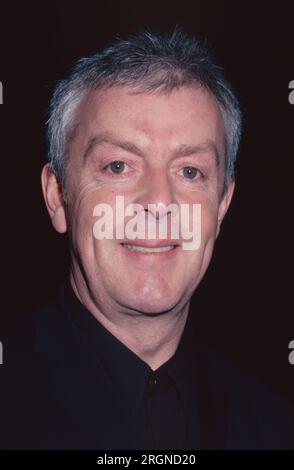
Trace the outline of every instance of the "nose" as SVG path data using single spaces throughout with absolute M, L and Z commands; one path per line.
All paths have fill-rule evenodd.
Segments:
M 144 180 L 142 189 L 138 195 L 135 202 L 143 206 L 145 211 L 151 213 L 155 219 L 160 219 L 172 212 L 168 206 L 176 203 L 173 187 L 166 170 L 160 168 L 149 170 Z

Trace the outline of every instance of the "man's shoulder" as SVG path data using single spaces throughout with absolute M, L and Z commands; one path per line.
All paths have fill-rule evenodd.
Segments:
M 19 363 L 25 363 L 29 364 L 33 367 L 37 365 L 41 358 L 46 359 L 36 351 L 36 341 L 41 323 L 46 319 L 52 318 L 59 314 L 60 310 L 56 295 L 52 299 L 46 300 L 38 307 L 18 313 L 11 318 L 7 320 L 1 331 L 1 337 L 3 345 L 3 365 L 11 364 L 11 366 L 15 366 Z
M 81 445 L 82 433 L 72 425 L 72 418 L 66 411 L 60 400 L 52 394 L 52 381 L 60 366 L 58 358 L 46 351 L 46 346 L 42 349 L 37 345 L 40 341 L 39 334 L 43 335 L 42 339 L 46 342 L 47 336 L 54 345 L 55 339 L 52 335 L 57 324 L 56 320 L 62 312 L 55 298 L 54 300 L 45 302 L 45 304 L 33 312 L 17 316 L 5 328 L 3 334 L 3 363 L 0 368 L 0 419 L 1 423 L 0 436 L 0 449 L 43 449 L 48 448 L 57 449 L 68 448 Z M 53 322 L 52 328 L 49 332 L 44 330 Z
M 58 366 L 58 355 L 54 356 L 54 348 L 57 342 L 57 336 L 60 342 L 65 341 L 58 323 L 62 324 L 62 318 L 63 314 L 62 307 L 59 301 L 59 293 L 54 291 L 54 295 L 50 298 L 45 300 L 42 305 L 30 311 L 21 312 L 13 317 L 9 322 L 7 322 L 1 333 L 3 348 L 3 363 L 0 370 L 1 373 L 0 378 L 2 385 L 1 395 L 6 390 L 19 390 L 19 384 L 22 384 L 21 389 L 24 392 L 29 389 L 31 396 L 35 395 L 34 391 L 40 391 L 43 387 L 43 395 L 46 389 L 45 385 L 48 381 L 50 376 Z
M 204 364 L 207 381 L 212 392 L 216 396 L 222 395 L 228 407 L 228 432 L 234 440 L 240 434 L 252 433 L 255 437 L 254 442 L 258 443 L 257 448 L 294 448 L 294 406 L 267 384 L 240 366 L 233 360 L 226 357 L 202 342 L 197 344 L 198 354 Z

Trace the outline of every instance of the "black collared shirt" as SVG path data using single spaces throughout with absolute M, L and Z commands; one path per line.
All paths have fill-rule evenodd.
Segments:
M 195 440 L 193 427 L 189 426 L 188 423 L 197 423 L 196 408 L 192 407 L 196 396 L 196 383 L 189 371 L 195 368 L 194 362 L 192 326 L 189 317 L 176 352 L 172 357 L 155 371 L 147 364 L 113 335 L 80 303 L 68 281 L 65 291 L 72 319 L 89 344 L 116 389 L 122 397 L 130 415 L 130 423 L 134 424 L 141 437 L 145 449 L 184 449 L 191 448 L 191 444 Z
M 5 364 L 1 367 L 0 384 L 0 449 L 51 449 L 114 450 L 172 449 L 181 450 L 217 449 L 293 449 L 293 407 L 275 395 L 266 387 L 201 343 L 193 332 L 190 313 L 176 353 L 155 372 L 102 326 L 78 300 L 70 287 L 62 283 L 57 298 L 42 307 L 37 315 L 30 319 L 25 317 L 5 340 Z

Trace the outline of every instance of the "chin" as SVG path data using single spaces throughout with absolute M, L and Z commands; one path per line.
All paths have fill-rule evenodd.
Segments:
M 165 294 L 158 297 L 150 295 L 150 298 L 146 297 L 141 301 L 137 299 L 133 302 L 129 304 L 134 309 L 142 313 L 150 316 L 154 316 L 167 313 L 173 309 L 179 302 L 179 299 L 173 299 Z

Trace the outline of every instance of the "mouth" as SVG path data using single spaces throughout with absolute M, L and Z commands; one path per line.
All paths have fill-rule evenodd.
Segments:
M 128 250 L 133 251 L 145 253 L 158 253 L 167 252 L 175 249 L 178 245 L 170 245 L 159 247 L 149 247 L 137 245 L 127 244 L 122 244 L 123 247 Z
M 129 240 L 120 244 L 121 248 L 122 248 L 124 253 L 132 259 L 145 262 L 148 260 L 165 260 L 172 259 L 180 249 L 182 247 L 177 243 L 172 240 L 160 241 L 152 241 L 144 240 L 140 242 L 137 241 L 131 242 Z

